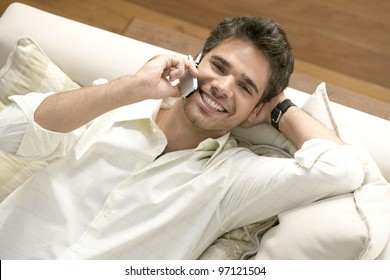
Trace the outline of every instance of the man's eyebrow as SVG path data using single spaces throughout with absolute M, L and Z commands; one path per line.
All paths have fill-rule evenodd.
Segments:
M 231 65 L 227 60 L 222 57 L 217 55 L 213 55 L 211 58 L 219 61 L 223 64 L 228 67 L 231 67 Z
M 242 77 L 243 80 L 257 92 L 255 93 L 259 93 L 258 88 L 254 81 L 248 76 L 245 74 L 243 74 Z M 232 67 L 231 63 L 227 61 L 227 60 L 222 57 L 215 55 L 211 57 L 213 58 L 212 59 L 218 60 L 221 63 L 226 67 L 228 68 L 232 68 Z
M 258 89 L 256 85 L 253 81 L 253 80 L 248 77 L 247 75 L 243 74 L 243 80 L 252 87 L 253 87 L 257 94 L 258 93 L 259 93 Z

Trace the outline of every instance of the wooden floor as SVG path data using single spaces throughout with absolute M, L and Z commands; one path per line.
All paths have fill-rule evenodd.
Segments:
M 69 18 L 117 33 L 121 33 L 125 28 L 131 19 L 136 17 L 153 22 L 172 29 L 179 30 L 192 36 L 204 39 L 215 25 L 225 17 L 231 15 L 258 15 L 272 18 L 282 25 L 290 38 L 294 54 L 297 59 L 296 71 L 309 75 L 321 81 L 327 81 L 355 92 L 367 95 L 383 102 L 390 104 L 390 22 L 389 18 L 390 8 L 390 0 L 341 0 L 337 1 L 319 0 L 242 0 L 238 1 L 226 0 L 176 0 L 54 0 L 21 0 L 20 2 Z M 12 0 L 0 0 L 0 14 L 5 10 Z

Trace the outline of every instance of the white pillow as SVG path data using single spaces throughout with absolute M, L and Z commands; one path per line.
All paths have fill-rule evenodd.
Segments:
M 323 260 L 328 259 L 359 259 L 366 247 L 366 243 L 368 238 L 368 231 L 366 226 L 362 221 L 356 209 L 354 199 L 352 194 L 345 194 L 347 195 L 338 196 L 324 200 L 285 212 L 278 215 L 279 220 L 279 224 L 268 231 L 262 238 L 256 259 L 271 259 L 283 260 L 287 259 L 310 260 L 319 259 Z
M 390 240 L 390 184 L 386 181 L 377 165 L 362 143 L 348 127 L 345 123 L 338 126 L 341 139 L 355 148 L 355 153 L 359 156 L 360 160 L 365 164 L 366 172 L 362 186 L 354 192 L 354 197 L 356 204 L 358 210 L 364 223 L 365 223 L 369 231 L 366 249 L 361 256 L 362 259 L 372 259 L 377 258 Z
M 42 92 L 57 91 L 61 91 L 80 87 L 75 83 L 58 67 L 52 62 L 36 43 L 34 43 L 30 38 L 24 37 L 19 39 L 12 53 L 10 54 L 6 63 L 0 70 L 0 110 L 10 103 L 8 96 L 24 94 L 34 91 Z M 4 153 L 0 151 L 0 202 L 22 183 L 42 168 L 48 164 L 45 162 L 34 162 L 26 161 Z
M 375 164 L 363 147 L 356 142 L 355 137 L 347 135 L 348 128 L 339 126 L 331 109 L 331 105 L 327 96 L 325 84 L 321 83 L 316 91 L 307 101 L 303 107 L 304 110 L 336 132 L 344 141 L 356 148 L 356 152 L 367 169 L 364 185 L 353 193 L 335 197 L 320 201 L 282 213 L 278 216 L 280 224 L 270 230 L 263 236 L 256 259 L 373 259 L 377 257 L 386 244 L 390 233 L 390 185 L 384 180 Z

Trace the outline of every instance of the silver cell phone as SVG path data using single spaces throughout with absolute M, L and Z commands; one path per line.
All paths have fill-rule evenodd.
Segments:
M 190 72 L 186 70 L 183 76 L 179 78 L 180 90 L 182 96 L 186 98 L 196 91 L 198 87 L 198 81 L 196 77 L 192 76 Z M 202 55 L 203 54 L 199 53 L 194 61 L 191 55 L 188 56 L 188 59 L 193 62 L 197 65 L 199 64 Z

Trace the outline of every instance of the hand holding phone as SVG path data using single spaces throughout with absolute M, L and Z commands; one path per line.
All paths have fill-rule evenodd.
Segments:
M 182 77 L 179 78 L 180 90 L 182 96 L 186 98 L 196 91 L 198 87 L 198 82 L 197 77 L 192 76 L 192 74 L 187 70 L 186 70 Z M 193 63 L 198 64 L 201 58 L 202 54 L 201 52 L 196 58 L 195 62 L 190 54 L 187 58 Z

